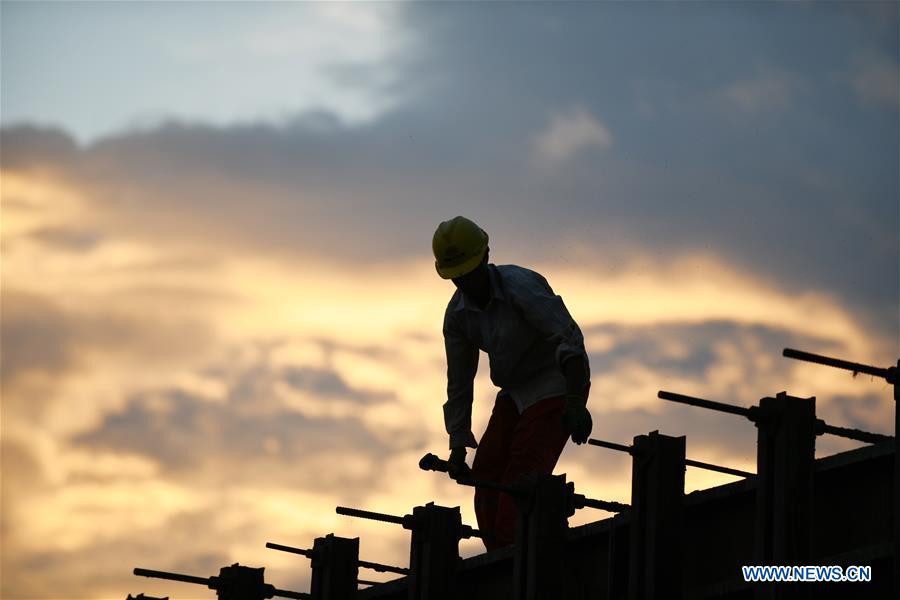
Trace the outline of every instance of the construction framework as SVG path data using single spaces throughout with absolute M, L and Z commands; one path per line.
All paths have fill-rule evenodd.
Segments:
M 459 557 L 459 540 L 490 535 L 463 524 L 459 508 L 426 503 L 401 516 L 337 506 L 337 514 L 398 525 L 410 531 L 410 564 L 403 568 L 359 559 L 359 538 L 343 538 L 330 534 L 315 539 L 310 549 L 267 543 L 266 547 L 305 556 L 312 565 L 310 592 L 280 590 L 264 581 L 264 569 L 235 565 L 223 567 L 218 576 L 203 577 L 137 568 L 133 574 L 205 586 L 223 600 L 259 600 L 276 597 L 321 600 L 383 599 L 410 600 L 494 599 L 531 600 L 695 600 L 704 599 L 805 600 L 813 598 L 899 598 L 898 553 L 900 465 L 896 459 L 897 409 L 894 437 L 830 424 L 816 417 L 816 400 L 778 393 L 749 408 L 660 390 L 659 399 L 746 418 L 757 428 L 757 473 L 686 458 L 686 439 L 654 432 L 635 436 L 630 445 L 591 439 L 591 446 L 627 453 L 632 458 L 631 503 L 586 498 L 562 475 L 528 475 L 511 484 L 457 477 L 457 484 L 497 490 L 512 496 L 518 513 L 514 545 L 464 560 Z M 744 580 L 740 567 L 745 566 L 870 565 L 872 581 L 852 583 L 755 583 Z M 881 368 L 784 348 L 783 356 L 880 377 L 893 386 L 893 402 L 898 402 L 898 365 Z M 688 466 L 739 477 L 739 481 L 685 495 L 684 476 Z M 860 449 L 816 460 L 814 443 L 818 435 L 834 435 L 865 443 Z M 611 517 L 572 529 L 567 519 L 584 507 L 607 511 Z M 419 463 L 421 470 L 446 474 L 449 465 L 433 454 L 426 454 Z M 358 578 L 360 568 L 400 576 L 382 584 Z M 140 594 L 128 600 L 161 600 Z

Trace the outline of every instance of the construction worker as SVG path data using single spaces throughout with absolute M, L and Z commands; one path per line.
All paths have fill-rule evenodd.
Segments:
M 470 475 L 476 479 L 509 483 L 530 472 L 551 473 L 570 435 L 575 443 L 585 443 L 592 429 L 592 420 L 586 405 L 589 388 L 589 366 L 582 333 L 560 298 L 540 274 L 520 266 L 489 264 L 488 234 L 470 220 L 459 216 L 438 225 L 432 241 L 437 271 L 441 278 L 452 280 L 457 289 L 446 307 L 443 329 L 447 361 L 448 398 L 443 408 L 450 449 L 450 476 Z M 513 543 L 516 511 L 508 495 L 476 487 L 474 503 L 479 529 L 494 534 L 484 541 L 488 551 Z M 491 381 L 500 389 L 487 427 L 478 445 L 471 429 L 474 378 L 481 349 L 489 355 Z M 470 471 L 465 461 L 467 448 L 477 448 Z

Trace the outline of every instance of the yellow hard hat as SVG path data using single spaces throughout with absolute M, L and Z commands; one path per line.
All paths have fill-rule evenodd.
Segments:
M 435 231 L 432 244 L 433 252 L 436 259 L 435 265 L 438 273 L 443 279 L 450 279 L 462 276 L 472 271 L 481 263 L 488 245 L 488 234 L 472 221 L 462 216 L 458 216 L 440 224 Z

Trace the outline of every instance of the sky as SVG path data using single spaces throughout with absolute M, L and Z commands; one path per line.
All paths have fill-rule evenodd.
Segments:
M 490 233 L 492 262 L 527 266 L 546 276 L 584 332 L 591 365 L 593 436 L 622 444 L 650 431 L 687 436 L 687 457 L 754 471 L 755 429 L 743 419 L 665 403 L 655 395 L 661 389 L 747 406 L 781 391 L 816 399 L 818 415 L 830 423 L 891 434 L 893 403 L 884 381 L 781 358 L 785 346 L 887 367 L 900 355 L 899 13 L 897 2 L 681 3 L 164 3 L 0 2 L 0 186 L 2 449 L 0 597 L 115 599 L 142 592 L 179 598 L 206 597 L 200 587 L 134 578 L 134 566 L 208 576 L 231 562 L 266 567 L 267 580 L 282 589 L 309 591 L 306 559 L 264 549 L 267 541 L 304 547 L 327 533 L 361 538 L 361 558 L 406 566 L 409 540 L 401 528 L 337 516 L 337 504 L 401 514 L 429 501 L 462 508 L 464 522 L 475 525 L 469 490 L 416 468 L 422 453 L 447 451 L 441 407 L 447 396 L 441 318 L 454 287 L 435 275 L 429 241 L 438 222 L 463 213 Z M 629 458 L 597 448 L 569 445 L 557 466 L 588 497 L 629 502 Z M 476 379 L 473 430 L 482 433 L 495 395 L 484 356 Z M 688 491 L 726 483 L 734 478 L 690 469 Z M 856 447 L 847 440 L 819 437 L 819 457 Z M 569 521 L 575 526 L 610 515 L 584 509 Z M 464 557 L 482 551 L 472 539 L 460 545 Z

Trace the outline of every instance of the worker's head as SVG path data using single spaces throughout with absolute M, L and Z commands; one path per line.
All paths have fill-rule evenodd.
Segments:
M 440 224 L 435 232 L 433 239 L 433 249 L 436 260 L 435 264 L 438 274 L 445 279 L 451 279 L 458 289 L 468 296 L 477 299 L 484 298 L 488 292 L 490 283 L 486 266 L 489 253 L 487 233 L 472 221 L 460 216 Z
M 439 224 L 434 234 L 432 244 L 433 252 L 436 260 L 435 265 L 438 275 L 444 279 L 453 279 L 460 278 L 475 270 L 486 261 L 488 242 L 488 235 L 480 227 L 470 220 L 462 216 L 458 216 Z

